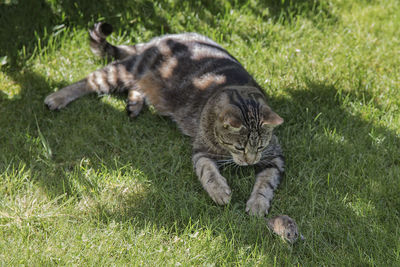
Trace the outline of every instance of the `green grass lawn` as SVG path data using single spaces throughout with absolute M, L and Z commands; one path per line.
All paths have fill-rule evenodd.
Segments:
M 319 0 L 283 0 L 189 1 L 169 0 L 154 2 L 145 0 L 123 1 L 2 0 L 0 7 L 0 265 L 152 265 L 211 265 L 400 266 L 400 6 L 397 0 L 367 1 Z M 192 170 L 190 139 L 181 135 L 174 123 L 148 109 L 133 122 L 126 117 L 124 96 L 89 96 L 76 101 L 60 112 L 49 112 L 43 104 L 45 96 L 83 77 L 106 63 L 91 54 L 86 30 L 99 20 L 110 22 L 117 31 L 110 38 L 113 43 L 126 44 L 146 41 L 159 34 L 194 31 L 209 36 L 224 46 L 239 59 L 269 95 L 270 104 L 286 121 L 277 129 L 287 160 L 286 175 L 274 198 L 269 216 L 287 214 L 296 220 L 305 239 L 291 246 L 269 232 L 264 219 L 249 217 L 244 210 L 255 179 L 252 168 L 234 168 L 222 170 L 233 190 L 232 202 L 226 207 L 216 206 L 202 188 Z

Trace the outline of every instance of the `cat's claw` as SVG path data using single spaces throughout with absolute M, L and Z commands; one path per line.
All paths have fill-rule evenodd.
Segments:
M 231 193 L 226 193 L 229 191 L 225 189 L 223 193 L 216 193 L 215 196 L 211 196 L 210 194 L 211 197 L 214 201 L 216 203 L 219 205 L 227 205 L 230 201 L 231 197 Z
M 220 176 L 214 179 L 210 179 L 205 186 L 205 188 L 212 200 L 219 205 L 225 205 L 229 203 L 231 198 L 231 194 L 232 192 L 226 181 L 225 177 Z
M 257 194 L 252 194 L 249 200 L 247 201 L 246 206 L 246 212 L 250 214 L 250 215 L 263 216 L 268 214 L 268 212 L 270 205 L 270 201 L 261 195 Z

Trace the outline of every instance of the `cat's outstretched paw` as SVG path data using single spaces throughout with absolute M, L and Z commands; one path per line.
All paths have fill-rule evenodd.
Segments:
M 79 81 L 61 89 L 61 90 L 55 92 L 47 96 L 44 101 L 45 105 L 51 110 L 59 110 L 63 108 L 76 99 L 91 92 L 91 91 L 87 89 L 87 83 L 86 79 L 82 79 L 84 80 Z
M 264 195 L 260 193 L 253 193 L 248 201 L 247 200 L 246 207 L 246 212 L 247 212 L 251 215 L 263 216 L 267 214 L 270 206 L 270 199 L 269 199 Z
M 69 102 L 67 98 L 63 92 L 62 91 L 58 91 L 56 92 L 51 94 L 46 97 L 44 101 L 45 105 L 51 110 L 58 110 L 64 108 Z
M 229 203 L 231 198 L 231 194 L 232 192 L 226 181 L 226 179 L 222 176 L 213 176 L 208 179 L 204 187 L 207 192 L 214 202 L 220 205 L 225 205 Z
M 299 235 L 298 228 L 296 223 L 293 219 L 286 215 L 280 215 L 271 219 L 267 220 L 268 224 L 268 227 L 276 234 L 280 236 L 285 240 L 291 243 L 293 243 L 298 239 Z M 301 234 L 300 236 L 303 241 L 304 238 Z

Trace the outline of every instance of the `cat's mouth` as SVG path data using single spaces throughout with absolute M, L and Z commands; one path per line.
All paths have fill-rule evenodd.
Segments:
M 257 164 L 259 162 L 260 158 L 256 156 L 251 157 L 247 156 L 240 157 L 236 155 L 233 154 L 232 156 L 233 160 L 237 165 L 242 166 L 247 166 Z
M 252 164 L 249 164 L 246 162 L 241 161 L 239 162 L 234 161 L 237 165 L 242 166 L 247 166 Z

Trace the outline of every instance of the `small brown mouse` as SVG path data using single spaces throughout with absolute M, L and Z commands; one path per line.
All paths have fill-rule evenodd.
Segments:
M 293 219 L 286 215 L 280 215 L 270 219 L 266 219 L 268 224 L 268 227 L 275 233 L 280 236 L 285 240 L 293 244 L 295 242 L 296 242 L 299 236 L 297 224 L 296 223 Z M 300 233 L 300 237 L 303 241 L 305 239 L 304 238 Z

